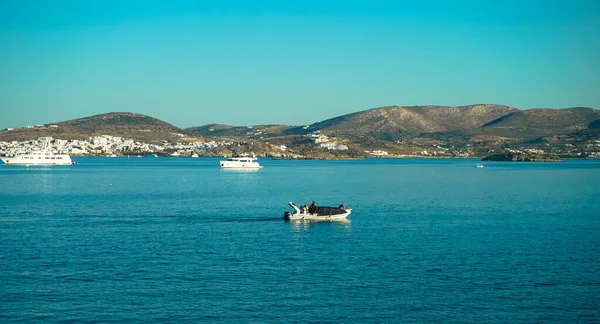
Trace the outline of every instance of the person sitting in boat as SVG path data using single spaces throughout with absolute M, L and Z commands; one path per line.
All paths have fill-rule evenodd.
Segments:
M 308 206 L 306 205 L 302 205 L 301 208 L 302 213 L 306 214 L 308 211 Z
M 308 208 L 308 212 L 312 214 L 317 212 L 318 211 L 318 207 L 315 205 L 315 201 L 312 201 L 312 203 Z
M 345 209 L 344 203 L 343 203 L 339 205 L 338 209 L 342 210 L 346 210 Z

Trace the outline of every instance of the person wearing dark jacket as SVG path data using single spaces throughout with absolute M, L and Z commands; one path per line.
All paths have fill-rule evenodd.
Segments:
M 315 204 L 315 201 L 312 201 L 312 203 L 309 207 L 308 209 L 309 213 L 313 214 L 317 212 L 318 208 Z

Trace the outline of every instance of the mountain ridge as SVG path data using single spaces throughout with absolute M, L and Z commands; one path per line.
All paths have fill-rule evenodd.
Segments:
M 559 109 L 547 108 L 539 108 L 524 110 L 504 105 L 488 104 L 477 104 L 457 107 L 431 105 L 425 106 L 384 106 L 346 114 L 308 125 L 261 125 L 233 126 L 222 124 L 209 124 L 182 129 L 158 119 L 141 114 L 128 112 L 115 112 L 102 114 L 55 123 L 41 127 L 27 128 L 0 131 L 0 141 L 25 140 L 45 136 L 67 139 L 72 139 L 100 135 L 111 135 L 152 142 L 200 140 L 204 137 L 217 137 L 263 139 L 286 136 L 307 134 L 317 132 L 332 136 L 372 138 L 387 141 L 396 141 L 408 138 L 462 138 L 466 140 L 478 136 L 495 136 L 521 138 L 530 138 L 586 132 L 593 136 L 600 125 L 600 110 L 584 107 L 576 107 Z
M 502 105 L 484 104 L 457 107 L 439 106 L 388 106 L 376 108 L 337 117 L 311 125 L 318 130 L 327 132 L 333 135 L 360 136 L 370 136 L 382 139 L 396 140 L 404 136 L 414 136 L 425 133 L 434 133 L 466 130 L 473 129 L 493 120 L 512 112 L 517 111 L 517 108 Z

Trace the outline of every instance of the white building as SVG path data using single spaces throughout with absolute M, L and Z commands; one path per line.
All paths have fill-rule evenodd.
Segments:
M 368 154 L 376 156 L 387 156 L 389 153 L 386 151 L 379 150 L 376 150 L 368 152 Z
M 325 148 L 329 150 L 348 150 L 348 149 L 347 145 L 339 145 L 335 143 L 323 143 L 319 145 L 320 147 Z

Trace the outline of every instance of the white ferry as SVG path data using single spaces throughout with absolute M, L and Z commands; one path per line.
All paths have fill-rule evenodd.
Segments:
M 220 167 L 226 169 L 258 169 L 263 167 L 258 163 L 257 159 L 254 155 L 252 156 L 233 156 L 224 161 L 220 161 Z
M 69 155 L 64 154 L 60 154 L 54 155 L 51 151 L 46 150 L 40 151 L 32 152 L 11 157 L 0 157 L 0 158 L 5 164 L 28 165 L 67 165 L 74 164 L 71 159 Z

